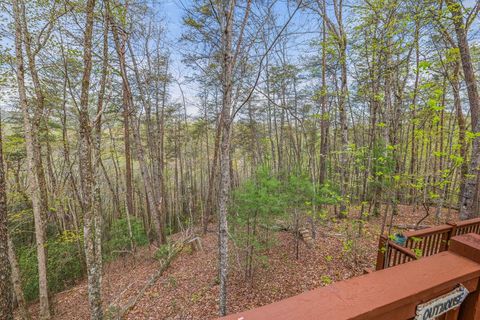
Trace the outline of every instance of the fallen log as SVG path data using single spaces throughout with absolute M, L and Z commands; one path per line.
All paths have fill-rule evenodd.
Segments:
M 110 304 L 107 310 L 106 318 L 114 320 L 121 320 L 130 310 L 134 308 L 137 303 L 143 296 L 147 290 L 153 286 L 156 282 L 168 268 L 172 262 L 176 257 L 183 249 L 186 243 L 190 243 L 188 242 L 192 239 L 187 239 L 173 245 L 171 250 L 168 255 L 162 262 L 160 267 L 150 278 L 147 282 L 141 289 L 138 294 L 129 300 L 123 307 L 119 307 L 113 304 Z
M 190 245 L 192 252 L 192 253 L 200 251 L 203 251 L 203 248 L 201 240 L 199 237 L 195 237 L 193 238 L 186 243 Z

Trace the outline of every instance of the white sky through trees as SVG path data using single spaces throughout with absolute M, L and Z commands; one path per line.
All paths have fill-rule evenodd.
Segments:
M 197 95 L 199 91 L 197 82 L 187 80 L 194 72 L 182 62 L 183 55 L 189 51 L 189 46 L 179 40 L 186 29 L 183 23 L 183 18 L 185 14 L 185 8 L 189 8 L 192 4 L 192 0 L 147 0 L 146 2 L 153 10 L 157 21 L 166 26 L 166 41 L 165 46 L 170 54 L 171 63 L 170 72 L 174 79 L 170 85 L 169 90 L 170 102 L 182 104 L 184 97 L 189 116 L 198 115 L 198 100 Z M 319 17 L 308 10 L 300 10 L 292 20 L 284 34 L 288 40 L 288 55 L 289 63 L 296 65 L 301 65 L 304 57 L 315 55 L 318 49 L 310 45 L 312 41 L 319 38 L 320 34 Z M 4 111 L 12 108 L 16 102 L 16 93 L 15 80 L 8 72 L 12 70 L 8 63 L 2 63 L 0 70 L 0 106 Z M 13 40 L 8 28 L 12 21 L 11 13 L 3 9 L 11 10 L 10 6 L 2 4 L 2 10 L 0 17 L 0 52 L 6 52 L 11 55 L 13 51 Z M 296 2 L 288 0 L 273 0 L 278 26 L 283 26 Z M 355 14 L 351 12 L 355 10 L 355 1 L 347 1 L 345 7 L 346 27 L 349 28 L 355 25 Z M 479 20 L 478 17 L 470 29 L 469 36 L 472 45 L 480 44 L 480 35 Z M 466 0 L 462 3 L 468 8 L 473 7 L 477 0 Z M 347 30 L 348 35 L 354 31 Z

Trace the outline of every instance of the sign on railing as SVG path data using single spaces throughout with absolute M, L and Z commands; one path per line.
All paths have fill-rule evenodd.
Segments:
M 432 300 L 428 302 L 418 305 L 416 311 L 416 316 L 414 320 L 432 320 L 460 306 L 467 296 L 468 296 L 469 292 L 462 284 L 459 287 L 448 293 Z
M 431 320 L 435 319 L 462 320 L 480 320 L 480 235 L 474 233 L 453 237 L 447 251 L 387 269 L 342 281 L 323 287 L 304 292 L 298 295 L 260 307 L 230 315 L 220 320 L 263 320 L 267 319 L 284 320 L 309 320 L 313 319 L 348 320 L 386 319 L 391 320 Z

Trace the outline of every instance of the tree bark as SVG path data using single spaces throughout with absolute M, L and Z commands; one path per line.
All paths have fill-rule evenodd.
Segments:
M 230 190 L 230 144 L 231 122 L 232 98 L 233 61 L 232 46 L 232 32 L 234 12 L 234 2 L 229 2 L 229 5 L 224 5 L 222 12 L 223 27 L 222 34 L 222 90 L 223 88 L 221 119 L 220 123 L 221 129 L 220 158 L 220 179 L 219 202 L 219 267 L 220 289 L 220 315 L 227 315 L 227 287 L 228 265 L 228 225 L 227 221 Z
M 40 188 L 37 174 L 28 174 L 28 181 L 32 203 L 35 227 L 35 233 L 37 256 L 39 276 L 39 285 L 40 319 L 50 319 L 50 308 L 48 294 L 47 271 L 47 263 L 45 243 L 44 220 L 44 205 Z M 27 160 L 29 172 L 38 173 L 38 162 L 35 161 L 36 157 L 36 150 L 34 144 L 34 136 L 39 132 L 34 132 L 29 113 L 25 82 L 25 73 L 22 44 L 23 38 L 21 22 L 22 10 L 19 0 L 14 0 L 13 3 L 15 26 L 15 44 L 16 66 L 17 83 L 19 94 L 19 102 L 23 117 L 25 141 L 27 152 Z
M 13 287 L 14 292 L 21 318 L 24 320 L 30 320 L 31 318 L 24 296 L 23 290 L 22 288 L 20 270 L 17 258 L 15 252 L 13 244 L 9 236 L 8 239 L 8 254 L 10 262 L 11 268 L 11 276 Z
M 39 139 L 40 130 L 42 121 L 42 116 L 45 109 L 45 96 L 41 85 L 36 63 L 36 55 L 42 47 L 39 43 L 35 49 L 36 50 L 32 50 L 32 36 L 29 31 L 26 14 L 25 3 L 23 0 L 19 2 L 21 22 L 21 29 L 23 33 L 23 42 L 28 63 L 28 67 L 33 85 L 35 96 L 35 101 L 36 107 L 34 110 L 31 122 L 32 129 L 35 134 L 32 135 L 34 149 L 35 153 L 34 154 L 36 165 L 36 173 L 38 176 L 38 185 L 41 197 L 40 198 L 42 206 L 42 216 L 45 221 L 48 221 L 47 213 L 49 212 L 48 195 L 47 185 L 43 165 L 41 145 Z
M 320 185 L 324 184 L 327 178 L 327 163 L 328 141 L 328 118 L 327 105 L 328 101 L 326 75 L 326 71 L 327 65 L 326 61 L 327 29 L 325 20 L 323 20 L 322 31 L 322 52 L 321 91 L 320 103 L 321 107 L 320 132 L 321 130 L 320 151 L 319 180 Z
M 125 164 L 126 197 L 127 211 L 127 215 L 134 215 L 133 194 L 132 172 L 131 157 L 130 134 L 130 124 L 128 110 L 128 103 L 127 90 L 123 86 L 123 113 L 122 111 L 124 130 L 124 142 Z
M 214 152 L 208 183 L 208 187 L 206 203 L 204 219 L 203 220 L 203 233 L 206 234 L 208 230 L 208 225 L 211 221 L 211 217 L 213 216 L 214 206 L 214 191 L 217 185 L 215 179 L 217 175 L 218 152 L 220 143 L 221 129 L 222 116 L 220 114 L 216 132 L 215 139 L 214 148 Z
M 9 262 L 8 247 L 9 249 L 8 240 L 8 221 L 6 191 L 6 186 L 4 165 L 3 158 L 3 140 L 1 118 L 0 121 L 0 319 L 9 320 L 13 320 L 12 288 L 11 267 Z
M 89 114 L 89 101 L 90 79 L 92 67 L 92 42 L 95 0 L 88 0 L 86 8 L 86 26 L 85 30 L 83 59 L 84 69 L 82 81 L 79 116 L 80 134 L 80 148 L 79 153 L 81 189 L 82 197 L 82 206 L 84 218 L 84 242 L 87 267 L 87 275 L 90 315 L 91 319 L 99 320 L 103 318 L 103 314 L 101 294 L 102 269 L 101 256 L 101 219 L 98 201 L 95 196 L 95 183 L 94 178 L 99 170 L 94 170 L 92 163 L 92 151 L 95 147 L 92 137 L 92 127 Z M 99 165 L 96 161 L 95 165 Z
M 133 128 L 132 132 L 135 143 L 136 152 L 139 163 L 141 175 L 145 185 L 145 189 L 147 196 L 148 205 L 152 213 L 152 219 L 154 223 L 156 235 L 157 244 L 160 245 L 166 242 L 160 213 L 161 203 L 156 201 L 151 178 L 149 174 L 145 154 L 140 135 L 139 124 L 135 120 L 133 115 L 134 111 L 133 97 L 128 79 L 125 52 L 125 48 L 121 46 L 118 28 L 110 15 L 110 23 L 113 35 L 116 51 L 119 57 L 120 73 L 122 78 L 123 88 L 127 103 L 126 105 L 128 118 Z M 107 10 L 109 10 L 109 3 L 107 0 Z
M 463 70 L 468 96 L 469 101 L 472 126 L 473 133 L 476 134 L 480 132 L 479 116 L 480 108 L 480 104 L 475 73 L 471 58 L 469 45 L 467 37 L 467 31 L 463 19 L 463 13 L 461 5 L 455 0 L 446 0 L 447 5 L 453 19 Z M 471 157 L 468 174 L 466 178 L 462 196 L 462 201 L 460 209 L 460 218 L 463 220 L 472 218 L 476 216 L 478 207 L 477 203 L 479 187 L 478 180 L 480 161 L 480 137 L 474 137 L 472 145 Z

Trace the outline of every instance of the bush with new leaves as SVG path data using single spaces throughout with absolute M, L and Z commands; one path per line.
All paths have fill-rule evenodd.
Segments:
M 241 251 L 241 257 L 245 270 L 245 274 L 247 278 L 252 277 L 255 264 L 265 263 L 265 259 L 260 253 L 270 245 L 271 241 L 268 232 L 271 229 L 278 219 L 282 218 L 284 214 L 282 197 L 280 193 L 280 183 L 277 178 L 271 175 L 268 167 L 263 166 L 256 172 L 255 176 L 243 183 L 234 193 L 234 200 L 233 205 L 235 214 L 231 215 L 230 218 L 233 239 L 238 247 Z
M 130 222 L 132 237 L 130 241 L 130 233 L 128 227 L 128 221 L 125 217 L 114 221 L 108 234 L 108 238 L 105 242 L 104 248 L 104 252 L 107 258 L 115 258 L 120 252 L 129 251 L 133 249 L 131 246 L 132 242 L 135 247 L 143 246 L 148 244 L 148 240 L 147 235 L 140 219 L 134 218 L 130 218 Z
M 78 280 L 82 278 L 85 272 L 82 255 L 83 244 L 81 244 L 83 236 L 72 231 L 65 231 L 61 236 L 48 240 L 46 244 L 48 251 L 47 272 L 48 286 L 50 293 L 55 293 L 63 290 L 74 284 Z M 18 257 L 21 274 L 22 283 L 26 300 L 31 301 L 38 298 L 38 269 L 36 248 L 33 246 L 19 248 Z

